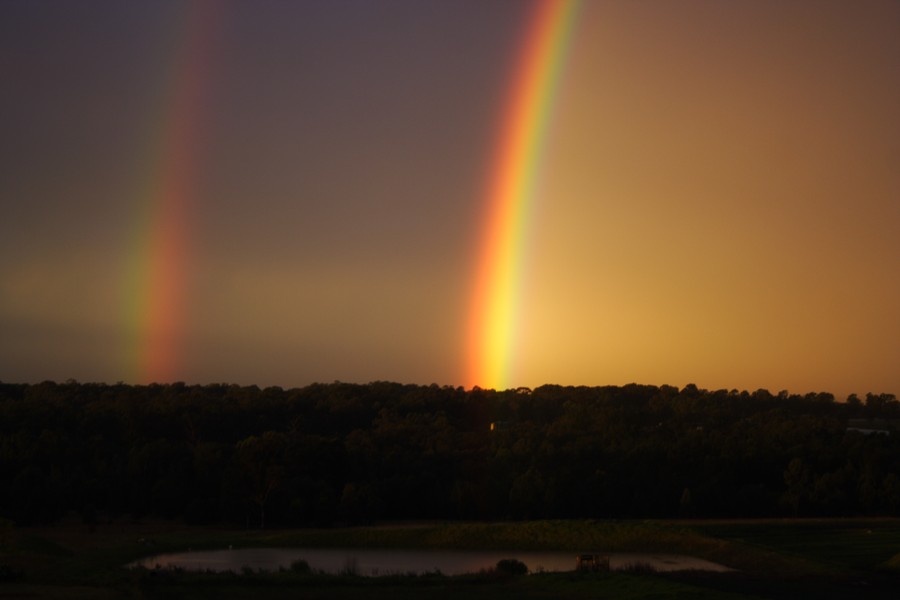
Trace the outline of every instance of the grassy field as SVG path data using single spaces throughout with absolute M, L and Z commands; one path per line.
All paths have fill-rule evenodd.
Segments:
M 164 521 L 117 521 L 91 527 L 75 522 L 44 528 L 15 528 L 0 521 L 0 598 L 248 598 L 263 595 L 268 598 L 413 598 L 427 593 L 431 599 L 455 597 L 464 592 L 467 598 L 778 598 L 894 598 L 900 579 L 900 520 L 775 520 L 771 521 L 546 521 L 503 523 L 406 524 L 327 530 L 256 531 L 197 528 Z M 509 578 L 496 573 L 457 577 L 432 576 L 373 578 L 286 573 L 204 574 L 129 571 L 122 566 L 140 557 L 165 552 L 230 546 L 433 548 L 511 550 L 559 550 L 576 552 L 663 552 L 696 556 L 733 567 L 735 573 L 685 573 L 619 572 L 600 574 L 548 573 Z

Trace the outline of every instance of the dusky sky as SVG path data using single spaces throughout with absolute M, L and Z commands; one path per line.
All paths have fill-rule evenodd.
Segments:
M 570 6 L 572 24 L 566 33 L 531 177 L 532 197 L 515 256 L 521 271 L 501 376 L 472 367 L 478 274 L 492 230 L 486 223 L 503 124 L 516 99 L 513 81 L 541 6 L 525 0 L 238 1 L 190 2 L 8 0 L 0 4 L 0 380 L 161 381 L 299 386 L 316 381 L 392 381 L 490 387 L 643 383 L 837 394 L 900 391 L 900 2 L 889 0 L 618 1 L 586 0 Z

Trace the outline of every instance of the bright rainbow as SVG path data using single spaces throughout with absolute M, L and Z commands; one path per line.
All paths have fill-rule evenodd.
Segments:
M 178 376 L 179 352 L 184 325 L 186 276 L 189 256 L 190 216 L 198 169 L 197 155 L 200 149 L 203 97 L 207 87 L 212 34 L 215 28 L 214 3 L 204 0 L 195 0 L 181 5 L 184 11 L 175 18 L 180 24 L 164 75 L 164 93 L 161 100 L 161 117 L 154 120 L 154 143 L 148 158 L 147 179 L 141 196 L 134 252 L 126 279 L 126 328 L 130 335 L 127 371 L 130 379 L 140 382 L 170 382 Z
M 531 227 L 541 154 L 578 7 L 578 0 L 536 0 L 527 28 L 509 91 L 509 96 L 500 130 L 486 198 L 488 215 L 486 220 L 470 315 L 467 346 L 467 384 L 502 389 L 510 386 L 515 352 L 523 274 L 526 264 L 526 243 Z

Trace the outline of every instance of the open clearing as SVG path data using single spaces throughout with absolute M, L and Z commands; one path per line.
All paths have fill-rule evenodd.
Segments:
M 491 523 L 404 524 L 321 530 L 253 531 L 189 527 L 169 521 L 113 521 L 92 527 L 72 521 L 55 527 L 21 528 L 0 524 L 0 597 L 115 598 L 250 598 L 265 590 L 265 597 L 356 598 L 452 597 L 464 591 L 469 598 L 641 598 L 645 597 L 740 598 L 786 598 L 811 595 L 822 598 L 894 598 L 900 577 L 896 568 L 900 546 L 900 521 L 893 519 L 833 520 L 695 521 L 542 521 Z M 435 575 L 368 578 L 349 575 L 321 575 L 286 571 L 278 573 L 245 572 L 214 575 L 124 569 L 123 565 L 139 558 L 166 552 L 230 547 L 330 547 L 572 551 L 579 552 L 663 552 L 696 556 L 737 569 L 732 573 L 685 572 L 659 573 L 646 569 L 600 574 L 547 573 L 516 577 L 496 573 L 451 577 Z

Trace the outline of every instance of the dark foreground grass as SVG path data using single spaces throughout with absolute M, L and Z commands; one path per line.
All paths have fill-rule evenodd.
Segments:
M 402 576 L 371 578 L 347 576 L 319 576 L 294 577 L 284 574 L 215 574 L 143 573 L 129 586 L 120 586 L 118 590 L 99 590 L 98 598 L 111 597 L 110 593 L 119 593 L 121 597 L 196 599 L 302 598 L 307 599 L 341 598 L 366 600 L 419 599 L 425 597 L 436 600 L 464 597 L 468 600 L 507 598 L 538 599 L 592 599 L 695 598 L 701 600 L 748 600 L 754 597 L 739 592 L 710 588 L 648 574 L 613 573 L 582 575 L 574 573 L 546 573 L 513 577 L 500 577 L 492 573 L 469 576 L 448 577 L 438 576 Z M 44 592 L 67 591 L 44 586 Z M 28 587 L 20 587 L 26 593 Z M 87 588 L 78 591 L 83 594 Z
M 900 551 L 900 522 L 893 520 L 831 520 L 819 521 L 661 522 L 557 521 L 405 525 L 325 530 L 245 531 L 192 528 L 169 522 L 115 522 L 90 528 L 77 522 L 41 529 L 20 529 L 0 523 L 0 598 L 366 598 L 448 598 L 463 595 L 467 598 L 699 598 L 704 599 L 771 598 L 895 598 L 900 578 L 891 566 Z M 488 573 L 454 578 L 435 575 L 370 578 L 288 572 L 276 573 L 203 574 L 124 569 L 124 565 L 140 557 L 166 552 L 232 546 L 434 548 L 457 549 L 559 550 L 577 552 L 663 552 L 699 556 L 737 569 L 732 573 L 687 572 L 660 574 L 647 570 L 588 575 L 572 573 L 544 573 L 515 577 Z

